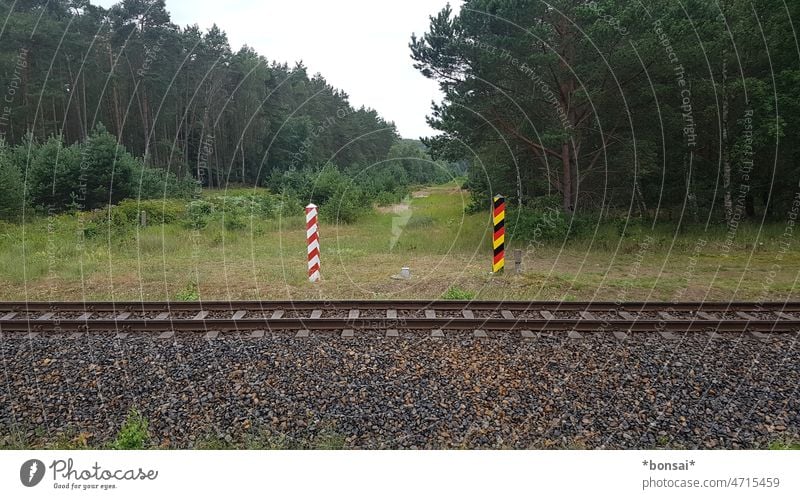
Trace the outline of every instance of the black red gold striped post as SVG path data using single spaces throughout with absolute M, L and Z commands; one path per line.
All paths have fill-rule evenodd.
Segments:
M 493 226 L 494 230 L 493 235 L 493 264 L 492 268 L 494 274 L 500 272 L 504 269 L 505 262 L 504 241 L 505 198 L 501 195 L 496 195 L 493 199 Z

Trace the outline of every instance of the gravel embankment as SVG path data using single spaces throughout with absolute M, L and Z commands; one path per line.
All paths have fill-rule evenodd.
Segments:
M 747 336 L 712 341 L 706 334 L 690 334 L 677 341 L 666 341 L 656 334 L 638 334 L 621 342 L 609 335 L 589 335 L 581 341 L 547 337 L 524 342 L 517 335 L 493 334 L 489 340 L 476 340 L 466 333 L 434 339 L 418 334 L 392 338 L 362 334 L 351 340 L 320 333 L 299 340 L 284 332 L 258 340 L 225 335 L 212 342 L 180 335 L 175 342 L 146 337 L 117 340 L 111 336 L 93 335 L 74 340 L 0 338 L 0 440 L 16 428 L 33 445 L 45 445 L 67 432 L 90 433 L 90 444 L 100 445 L 113 439 L 130 407 L 137 407 L 149 421 L 155 446 L 190 448 L 212 435 L 244 447 L 256 435 L 284 436 L 286 442 L 308 442 L 326 431 L 343 437 L 348 448 L 754 448 L 800 434 L 800 346 L 797 335 L 783 335 L 762 343 Z

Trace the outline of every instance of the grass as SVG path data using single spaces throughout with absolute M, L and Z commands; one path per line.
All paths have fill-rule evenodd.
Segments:
M 163 448 L 170 448 L 170 442 L 166 441 L 159 446 L 151 439 L 148 420 L 135 410 L 131 410 L 113 440 L 109 441 L 97 441 L 92 434 L 71 429 L 47 435 L 41 427 L 32 432 L 0 426 L 0 450 L 42 449 L 57 450 L 139 450 Z M 326 423 L 304 437 L 290 438 L 284 434 L 263 428 L 259 430 L 252 428 L 249 433 L 240 435 L 235 439 L 228 435 L 220 435 L 213 432 L 205 433 L 189 447 L 198 450 L 225 450 L 236 449 L 259 450 L 341 450 L 347 448 L 347 439 L 334 429 L 335 425 L 331 423 Z
M 769 448 L 771 450 L 800 450 L 800 441 L 791 439 L 785 439 L 781 440 L 778 440 L 770 443 Z
M 0 224 L 0 300 L 142 300 L 414 298 L 435 299 L 460 290 L 477 299 L 628 300 L 695 300 L 798 299 L 796 281 L 800 267 L 800 244 L 785 244 L 785 224 L 740 225 L 728 248 L 726 227 L 694 228 L 676 232 L 674 227 L 630 224 L 622 234 L 620 225 L 612 222 L 587 229 L 586 234 L 565 243 L 559 241 L 522 245 L 509 240 L 507 270 L 503 275 L 491 275 L 491 234 L 488 214 L 464 214 L 469 195 L 452 184 L 426 188 L 428 196 L 410 199 L 410 214 L 375 209 L 354 225 L 321 224 L 320 233 L 323 281 L 314 285 L 307 282 L 304 215 L 272 219 L 245 218 L 244 228 L 230 229 L 218 220 L 197 231 L 176 223 L 100 233 L 84 240 L 78 236 L 81 225 L 74 215 L 35 219 L 23 225 Z M 523 250 L 523 274 L 513 274 L 512 250 Z M 411 267 L 412 280 L 392 280 L 403 265 Z M 231 196 L 253 193 L 250 188 L 227 190 Z M 209 191 L 205 196 L 219 196 L 223 191 Z

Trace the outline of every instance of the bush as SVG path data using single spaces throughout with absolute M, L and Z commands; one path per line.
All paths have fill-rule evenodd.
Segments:
M 136 161 L 132 170 L 130 191 L 132 196 L 143 199 L 176 198 L 188 199 L 192 197 L 197 187 L 196 181 L 190 177 L 185 177 L 180 179 L 175 175 L 167 170 L 154 168 L 145 167 L 140 161 Z
M 23 209 L 23 186 L 22 177 L 19 169 L 10 156 L 4 142 L 0 139 L 0 220 L 17 221 L 21 216 Z
M 505 225 L 507 237 L 510 241 L 533 243 L 562 242 L 576 235 L 579 227 L 570 227 L 570 220 L 559 207 L 548 206 L 543 204 L 534 208 L 512 209 L 507 211 Z
M 188 227 L 196 229 L 201 229 L 205 227 L 210 220 L 212 215 L 215 211 L 214 204 L 206 200 L 200 200 L 190 201 L 187 207 L 187 212 L 188 218 L 186 222 Z
M 172 199 L 158 200 L 145 200 L 127 199 L 112 208 L 112 220 L 119 220 L 118 224 L 131 225 L 137 225 L 140 221 L 140 212 L 144 210 L 147 214 L 147 223 L 156 225 L 161 224 L 170 224 L 183 219 L 186 215 L 187 209 L 185 201 Z

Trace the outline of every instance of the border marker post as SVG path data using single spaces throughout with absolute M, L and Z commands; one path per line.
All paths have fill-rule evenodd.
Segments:
M 306 227 L 308 251 L 308 278 L 311 283 L 320 281 L 320 257 L 318 233 L 318 207 L 312 203 L 305 207 L 306 217 Z
M 505 232 L 504 228 L 505 212 L 505 197 L 499 194 L 494 196 L 493 201 L 493 260 L 492 273 L 498 273 L 503 271 L 505 263 L 504 238 Z

